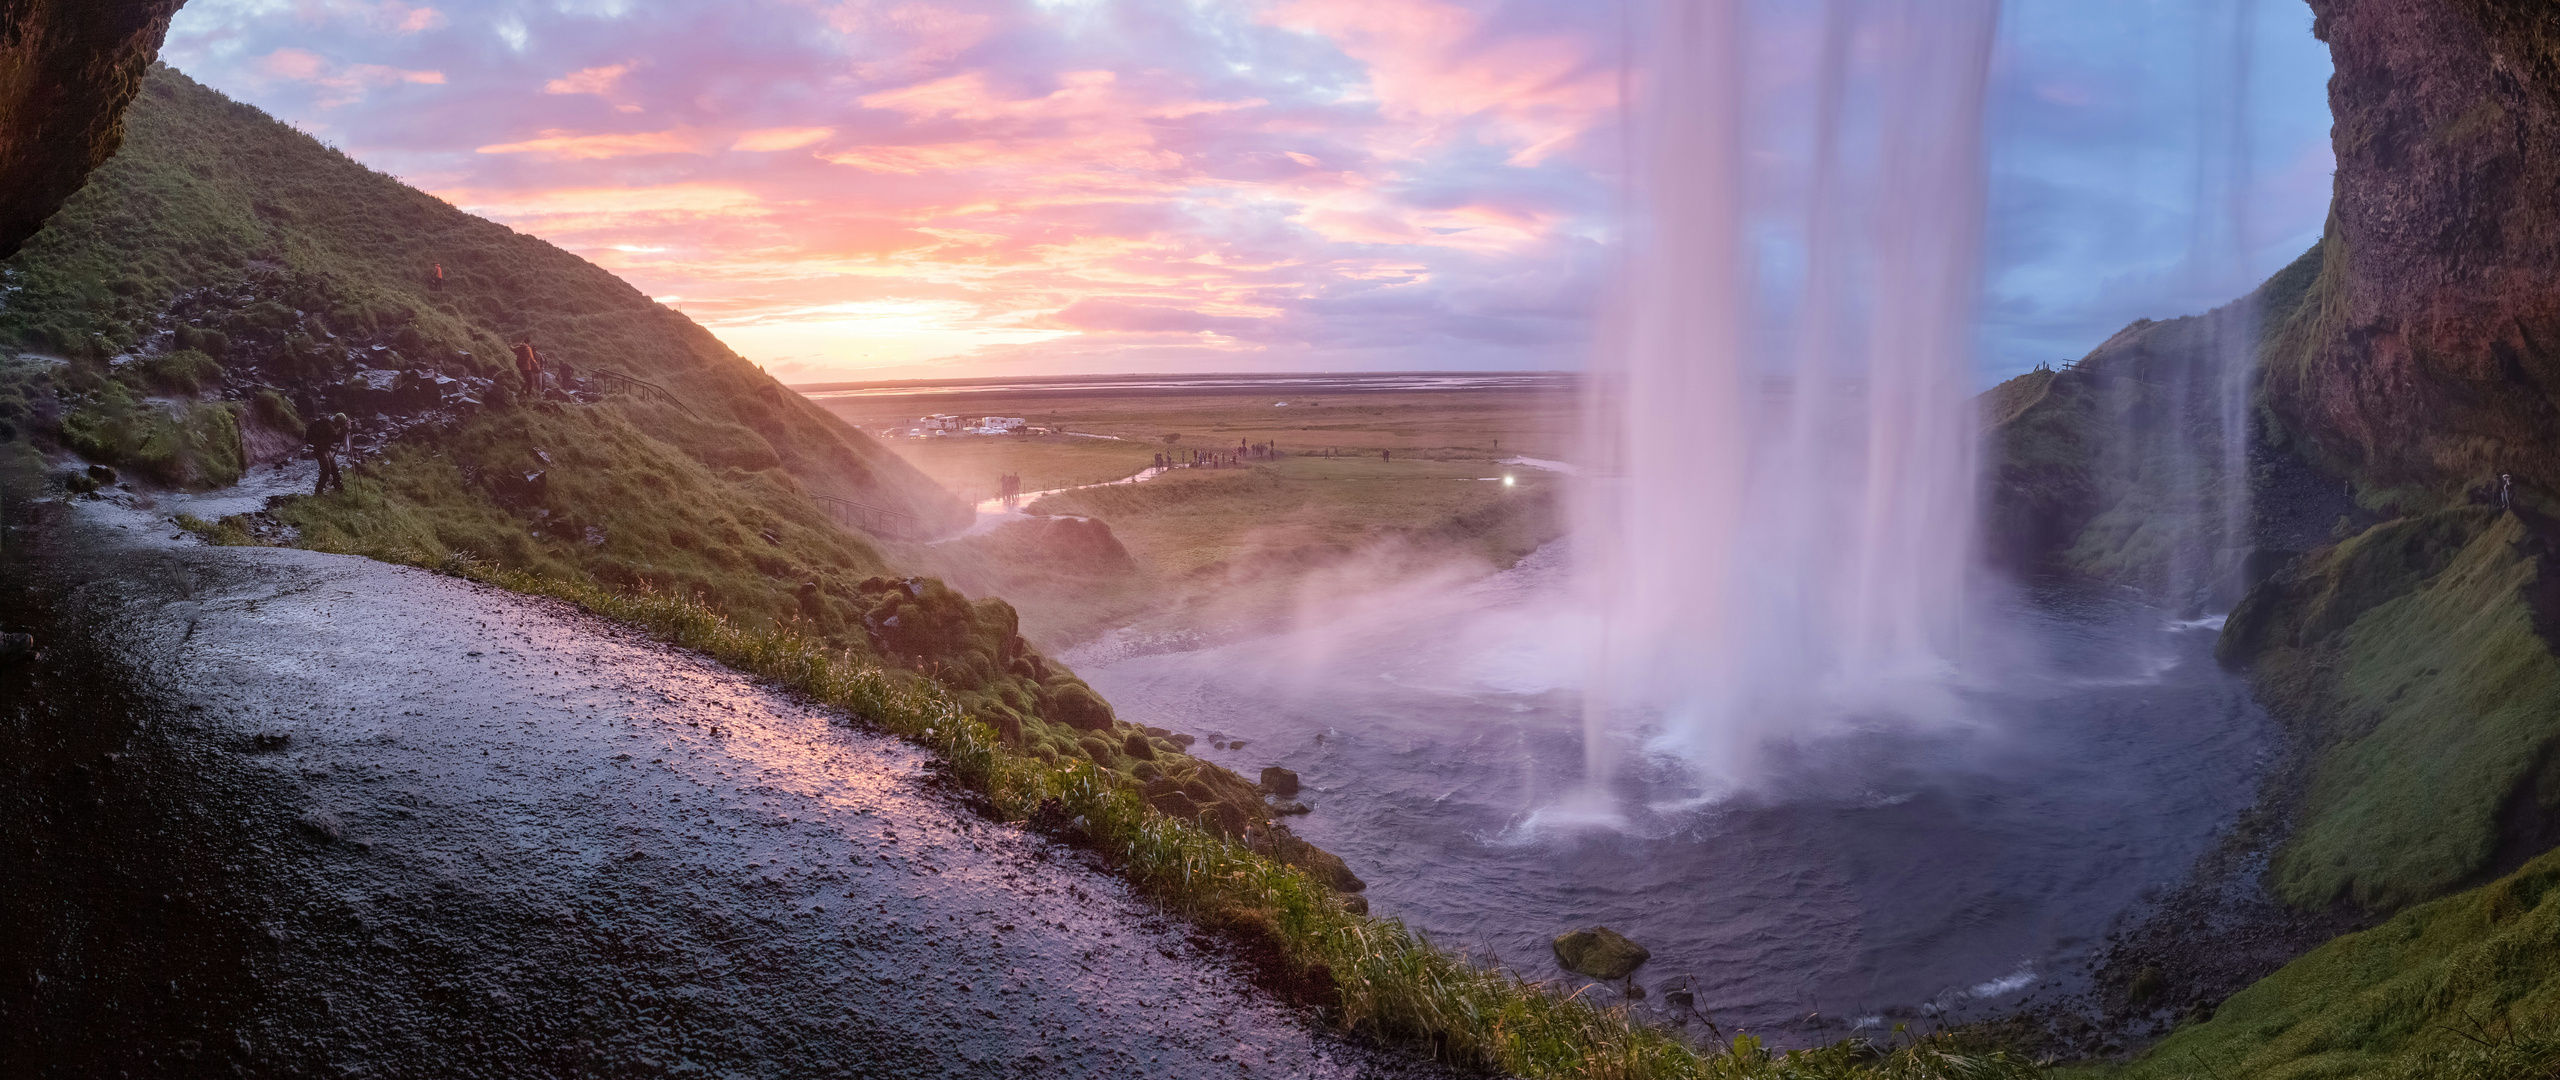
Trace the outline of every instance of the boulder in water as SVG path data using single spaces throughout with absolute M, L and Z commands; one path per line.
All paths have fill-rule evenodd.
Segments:
M 1295 795 L 1300 790 L 1300 777 L 1293 771 L 1276 765 L 1264 768 L 1261 773 L 1261 786 L 1272 794 L 1284 798 Z
M 1616 980 L 1625 978 L 1650 958 L 1650 951 L 1604 926 L 1571 932 L 1553 939 L 1553 948 L 1559 963 L 1565 970 L 1600 980 Z

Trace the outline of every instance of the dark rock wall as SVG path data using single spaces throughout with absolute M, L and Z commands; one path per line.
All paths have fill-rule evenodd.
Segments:
M 121 116 L 159 50 L 169 21 L 183 0 L 0 0 L 0 259 L 12 255 L 121 143 Z
M 2336 71 L 2330 87 L 2338 168 L 2323 271 L 2306 316 L 2267 358 L 2267 404 L 2333 465 L 2357 477 L 2373 502 L 2442 503 L 2504 470 L 2548 491 L 2560 482 L 2560 138 L 2560 5 L 2546 0 L 2311 0 L 2317 35 L 2330 45 Z

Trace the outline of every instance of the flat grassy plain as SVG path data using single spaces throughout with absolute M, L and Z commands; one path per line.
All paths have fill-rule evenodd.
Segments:
M 1025 635 L 1049 648 L 1067 648 L 1118 628 L 1145 636 L 1220 636 L 1268 628 L 1313 600 L 1309 594 L 1346 575 L 1391 576 L 1427 572 L 1486 572 L 1506 566 L 1560 534 L 1560 476 L 1542 469 L 1500 464 L 1514 455 L 1556 461 L 1569 453 L 1579 408 L 1575 392 L 1562 383 L 1548 390 L 1476 389 L 1285 394 L 1203 394 L 1178 390 L 1036 394 L 817 398 L 822 406 L 869 431 L 901 430 L 930 413 L 1015 416 L 1072 434 L 884 439 L 889 449 L 965 498 L 991 498 L 1003 473 L 1019 474 L 1026 492 L 1098 484 L 1136 474 L 1162 453 L 1231 452 L 1239 443 L 1276 445 L 1278 456 L 1247 459 L 1239 468 L 1181 469 L 1142 483 L 1060 492 L 1029 504 L 1032 513 L 1092 518 L 1106 523 L 1127 559 L 1095 558 L 1092 550 L 1049 550 L 1008 529 L 946 543 L 901 546 L 894 557 L 943 576 L 970 593 L 1004 595 L 1021 609 Z

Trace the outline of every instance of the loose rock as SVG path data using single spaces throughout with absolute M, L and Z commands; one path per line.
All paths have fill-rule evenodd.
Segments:
M 1597 979 L 1614 980 L 1625 978 L 1650 958 L 1649 950 L 1604 926 L 1571 932 L 1553 939 L 1553 948 L 1559 963 L 1565 970 Z
M 1271 793 L 1284 798 L 1295 795 L 1300 790 L 1300 777 L 1293 771 L 1276 765 L 1263 768 L 1260 779 L 1262 786 Z

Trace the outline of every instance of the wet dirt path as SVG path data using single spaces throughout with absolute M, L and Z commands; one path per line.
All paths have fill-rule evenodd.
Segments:
M 202 548 L 139 512 L 93 505 L 10 534 L 0 621 L 44 635 L 45 658 L 0 672 L 0 857 L 22 868 L 0 887 L 0 1056 L 48 1074 L 927 1076 L 1410 1076 L 1438 1071 L 1333 1036 L 1249 986 L 1236 969 L 1063 847 L 980 818 L 933 783 L 922 751 L 834 724 L 829 713 L 573 609 L 405 568 L 296 550 Z

